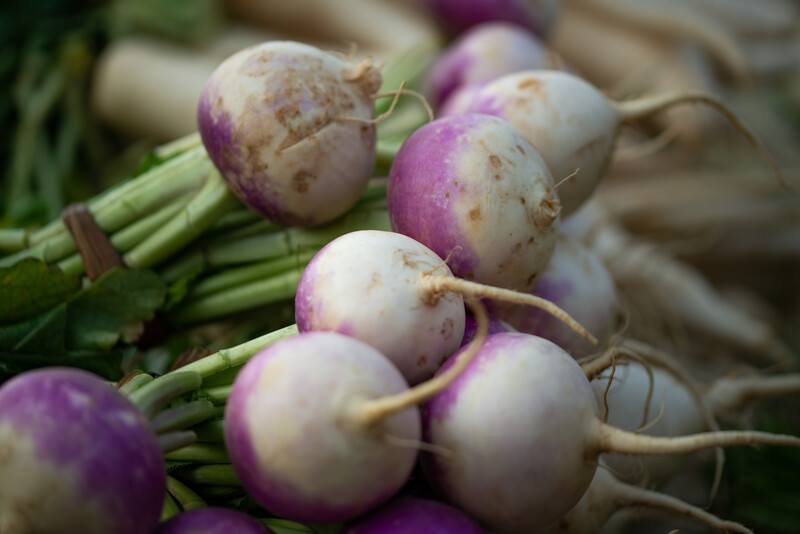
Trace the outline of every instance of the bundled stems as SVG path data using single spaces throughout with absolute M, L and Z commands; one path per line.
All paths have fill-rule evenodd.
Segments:
M 124 259 L 126 264 L 135 268 L 148 268 L 164 260 L 193 240 L 208 228 L 224 213 L 234 208 L 237 203 L 218 171 L 213 171 L 209 175 L 203 188 L 193 200 L 183 209 L 179 215 L 171 220 L 154 234 L 125 255 Z
M 472 312 L 477 322 L 477 328 L 476 335 L 467 347 L 458 356 L 454 364 L 444 372 L 431 379 L 401 393 L 363 402 L 357 406 L 353 415 L 356 421 L 365 426 L 371 426 L 388 417 L 404 410 L 411 406 L 423 403 L 445 389 L 462 374 L 479 352 L 488 335 L 488 315 L 484 306 L 478 300 L 470 299 L 465 302 Z

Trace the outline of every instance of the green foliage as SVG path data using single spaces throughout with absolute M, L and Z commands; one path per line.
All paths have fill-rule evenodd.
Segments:
M 0 285 L 0 311 L 5 323 L 0 328 L 0 372 L 4 375 L 46 365 L 69 365 L 90 369 L 109 378 L 117 378 L 121 372 L 119 364 L 126 351 L 116 350 L 120 340 L 129 340 L 137 334 L 143 322 L 152 318 L 165 301 L 166 288 L 155 272 L 118 268 L 111 270 L 84 289 L 79 290 L 77 279 L 69 277 L 37 260 L 26 260 L 0 272 L 0 282 L 11 281 Z

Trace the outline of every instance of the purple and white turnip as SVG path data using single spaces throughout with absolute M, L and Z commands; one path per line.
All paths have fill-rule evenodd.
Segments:
M 624 431 L 602 422 L 592 388 L 576 361 L 556 345 L 542 338 L 520 333 L 505 333 L 489 336 L 467 369 L 448 387 L 429 401 L 424 408 L 424 436 L 432 445 L 452 451 L 450 455 L 426 455 L 424 459 L 429 478 L 449 500 L 492 529 L 502 532 L 534 531 L 550 526 L 577 504 L 595 475 L 599 454 L 614 452 L 629 454 L 683 454 L 720 446 L 764 444 L 800 446 L 800 438 L 756 432 L 716 432 L 669 438 L 644 436 Z M 460 358 L 456 356 L 447 361 L 456 363 Z
M 305 270 L 298 286 L 295 302 L 295 318 L 300 332 L 319 331 L 332 331 L 354 337 L 376 348 L 394 363 L 409 383 L 415 384 L 433 375 L 443 360 L 461 346 L 464 337 L 465 321 L 463 295 L 533 305 L 553 314 L 589 340 L 594 341 L 583 327 L 547 301 L 535 296 L 469 282 L 454 277 L 446 262 L 426 246 L 405 235 L 377 230 L 350 232 L 334 240 L 316 254 Z
M 526 139 L 534 145 L 547 165 L 554 179 L 559 182 L 558 193 L 565 216 L 571 214 L 589 198 L 606 172 L 620 126 L 683 103 L 701 103 L 719 110 L 748 140 L 770 164 L 779 178 L 780 174 L 757 140 L 736 117 L 718 99 L 705 93 L 685 92 L 661 94 L 630 101 L 616 102 L 610 100 L 591 84 L 570 73 L 550 70 L 535 70 L 507 75 L 497 79 L 459 101 L 459 107 L 449 106 L 447 112 L 452 115 L 474 113 L 483 113 L 504 118 L 516 127 Z
M 536 149 L 509 123 L 501 119 L 481 114 L 464 114 L 436 120 L 419 129 L 407 139 L 394 160 L 389 179 L 388 203 L 393 229 L 421 242 L 447 261 L 455 276 L 491 285 L 518 290 L 529 289 L 546 266 L 555 246 L 561 206 L 548 168 Z
M 0 389 L 0 488 L 0 532 L 19 533 L 61 534 L 65 532 L 139 534 L 152 531 L 158 522 L 166 493 L 165 464 L 158 441 L 147 420 L 137 407 L 110 384 L 87 372 L 64 368 L 49 368 L 24 373 L 6 382 Z
M 329 222 L 351 208 L 365 189 L 375 161 L 376 131 L 372 118 L 374 99 L 381 84 L 380 72 L 367 61 L 352 63 L 341 57 L 301 43 L 272 41 L 240 51 L 229 58 L 216 69 L 205 86 L 198 108 L 198 121 L 201 137 L 210 157 L 240 201 L 280 224 L 310 226 Z
M 274 532 L 249 515 L 228 508 L 206 507 L 183 512 L 159 526 L 156 534 L 268 534 Z

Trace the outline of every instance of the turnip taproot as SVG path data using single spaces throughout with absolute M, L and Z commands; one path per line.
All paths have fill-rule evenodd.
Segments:
M 467 366 L 463 361 L 432 380 L 410 389 L 398 370 L 377 350 L 354 338 L 331 332 L 310 332 L 283 340 L 268 348 L 249 361 L 237 377 L 227 404 L 225 418 L 225 437 L 231 460 L 244 486 L 260 504 L 280 516 L 295 520 L 325 522 L 353 519 L 387 500 L 406 482 L 415 462 L 420 441 L 420 419 L 416 404 L 423 402 L 449 384 Z M 488 320 L 482 305 L 472 305 L 480 324 L 479 334 L 465 351 L 467 363 L 485 339 Z
M 503 532 L 530 532 L 551 525 L 578 503 L 594 476 L 599 454 L 614 452 L 626 454 L 683 454 L 718 446 L 765 444 L 800 446 L 800 438 L 757 432 L 713 432 L 673 438 L 662 438 L 638 435 L 603 423 L 597 416 L 598 407 L 591 386 L 577 362 L 555 344 L 542 338 L 520 333 L 504 333 L 490 336 L 465 371 L 450 386 L 430 400 L 424 408 L 424 437 L 433 445 L 450 450 L 448 457 L 428 455 L 424 458 L 429 479 L 454 503 L 492 529 Z M 461 359 L 455 355 L 441 369 L 445 371 Z
M 614 513 L 622 509 L 635 507 L 641 509 L 666 512 L 670 515 L 687 517 L 712 529 L 724 532 L 735 532 L 745 534 L 752 534 L 751 530 L 738 523 L 723 520 L 699 508 L 671 496 L 624 483 L 618 480 L 606 469 L 600 466 L 586 491 L 577 505 L 558 521 L 557 525 L 546 530 L 547 534 L 581 534 L 599 531 Z
M 461 37 L 447 49 L 432 67 L 428 83 L 428 92 L 435 107 L 439 107 L 457 90 L 466 86 L 481 85 L 507 74 L 526 70 L 547 68 L 550 61 L 550 55 L 545 45 L 530 32 L 519 26 L 507 23 L 487 23 L 475 27 Z
M 484 530 L 462 512 L 457 509 L 437 501 L 415 498 L 401 498 L 388 504 L 384 507 L 365 517 L 355 522 L 345 530 L 345 534 L 483 534 Z
M 390 174 L 388 201 L 393 229 L 423 243 L 448 262 L 455 275 L 487 284 L 520 290 L 530 288 L 546 265 L 555 246 L 559 216 L 561 210 L 549 170 L 535 148 L 509 123 L 499 118 L 478 114 L 467 114 L 438 119 L 419 129 L 406 140 L 395 159 Z
M 291 225 L 318 225 L 334 219 L 353 206 L 367 185 L 375 160 L 375 127 L 372 121 L 374 98 L 381 85 L 381 76 L 377 69 L 366 61 L 355 64 L 311 46 L 294 42 L 273 41 L 243 50 L 233 55 L 217 68 L 205 86 L 198 108 L 198 120 L 201 137 L 211 158 L 239 199 L 272 220 Z
M 394 363 L 409 383 L 415 384 L 433 375 L 443 360 L 461 347 L 465 326 L 464 301 L 462 295 L 495 298 L 534 305 L 553 313 L 592 341 L 585 329 L 550 303 L 538 297 L 481 285 L 455 278 L 445 262 L 426 246 L 405 235 L 377 230 L 365 230 L 346 234 L 334 240 L 317 253 L 305 270 L 298 286 L 295 303 L 295 318 L 300 331 L 333 331 L 354 337 L 376 348 Z
M 465 98 L 459 100 L 459 108 L 448 106 L 449 114 L 484 113 L 504 118 L 513 124 L 539 151 L 556 182 L 578 172 L 559 186 L 558 191 L 565 215 L 572 213 L 589 198 L 603 176 L 610 161 L 618 132 L 621 125 L 653 114 L 680 104 L 697 103 L 708 105 L 718 110 L 736 127 L 770 164 L 779 178 L 780 173 L 757 139 L 724 104 L 709 94 L 693 92 L 670 93 L 621 102 L 611 101 L 591 84 L 572 74 L 553 70 L 534 70 L 507 75 L 497 79 Z
M 18 375 L 0 387 L 0 494 L 0 532 L 58 534 L 66 532 L 138 534 L 151 531 L 158 522 L 166 492 L 165 464 L 159 444 L 144 415 L 115 388 L 98 377 L 83 371 L 63 368 L 48 368 Z
M 208 507 L 184 512 L 179 514 L 160 526 L 156 534 L 266 534 L 274 532 L 255 519 L 243 513 L 226 508 Z

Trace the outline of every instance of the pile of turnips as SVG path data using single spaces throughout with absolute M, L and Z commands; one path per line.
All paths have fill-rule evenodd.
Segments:
M 790 394 L 800 390 L 800 379 L 792 375 L 721 381 L 704 390 L 671 358 L 621 333 L 621 306 L 614 274 L 586 230 L 561 221 L 589 200 L 605 172 L 621 124 L 681 102 L 704 102 L 728 112 L 712 96 L 690 93 L 614 103 L 575 74 L 547 69 L 547 51 L 521 28 L 499 24 L 477 28 L 448 54 L 428 86 L 446 113 L 413 132 L 394 156 L 387 181 L 385 215 L 392 229 L 346 229 L 308 253 L 293 296 L 296 325 L 221 351 L 157 377 L 141 372 L 114 386 L 86 372 L 56 368 L 23 373 L 0 387 L 0 532 L 271 533 L 265 519 L 328 523 L 349 534 L 588 532 L 599 530 L 618 508 L 645 507 L 685 516 L 721 531 L 750 532 L 747 528 L 625 478 L 634 464 L 651 471 L 656 484 L 683 467 L 675 458 L 711 448 L 748 445 L 800 446 L 800 437 L 754 431 L 720 430 L 714 418 L 757 396 Z M 284 40 L 242 50 L 223 63 L 208 81 L 197 110 L 203 147 L 231 191 L 252 210 L 278 224 L 313 228 L 349 214 L 367 187 L 376 162 L 376 104 L 382 79 L 375 65 Z M 496 18 L 477 1 L 470 17 L 450 19 L 458 29 Z M 192 463 L 225 468 L 219 486 L 191 471 Z M 503 49 L 497 42 L 528 47 L 533 53 L 489 64 Z M 547 27 L 549 16 L 516 21 L 534 29 Z M 445 18 L 455 3 L 441 0 L 428 3 Z M 525 17 L 530 3 L 507 1 Z

